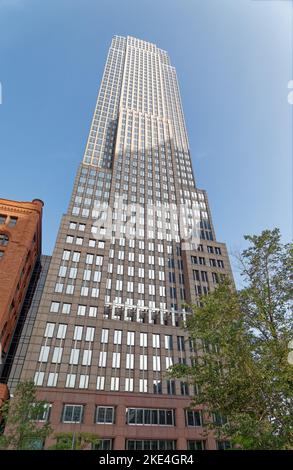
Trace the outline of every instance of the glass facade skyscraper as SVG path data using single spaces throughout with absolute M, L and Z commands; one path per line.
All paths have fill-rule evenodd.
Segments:
M 189 313 L 185 303 L 200 303 L 200 297 L 214 288 L 222 276 L 232 276 L 226 246 L 216 240 L 206 193 L 195 185 L 188 140 L 175 68 L 171 64 L 167 52 L 150 43 L 131 37 L 114 36 L 110 47 L 82 163 L 78 170 L 68 210 L 63 216 L 20 379 L 34 378 L 40 398 L 48 403 L 48 415 L 55 431 L 76 430 L 100 434 L 102 448 L 128 449 L 185 449 L 216 448 L 216 442 L 212 435 L 203 435 L 202 410 L 188 410 L 196 386 L 168 378 L 167 370 L 174 362 L 189 363 L 196 348 L 184 328 L 184 321 Z

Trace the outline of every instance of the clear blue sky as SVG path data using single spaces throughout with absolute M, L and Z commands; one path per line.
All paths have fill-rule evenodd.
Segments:
M 0 0 L 0 81 L 2 85 L 3 102 L 0 106 L 1 197 L 19 200 L 43 199 L 45 203 L 44 216 L 43 250 L 47 255 L 52 252 L 61 216 L 66 210 L 77 167 L 82 157 L 108 47 L 113 35 L 132 35 L 155 43 L 168 51 L 178 73 L 197 184 L 208 191 L 215 226 L 218 239 L 227 243 L 231 253 L 244 247 L 243 234 L 258 233 L 265 228 L 280 227 L 285 242 L 291 239 L 292 193 L 292 107 L 288 103 L 288 81 L 293 79 L 292 64 L 292 5 L 290 1 L 268 0 Z

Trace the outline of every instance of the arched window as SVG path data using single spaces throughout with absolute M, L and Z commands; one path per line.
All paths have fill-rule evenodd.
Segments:
M 5 234 L 0 234 L 0 245 L 2 246 L 6 246 L 8 244 L 9 240 L 8 236 Z

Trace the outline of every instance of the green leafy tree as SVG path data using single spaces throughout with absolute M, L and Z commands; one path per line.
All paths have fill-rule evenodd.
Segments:
M 205 426 L 215 430 L 218 437 L 230 439 L 233 447 L 247 449 L 293 449 L 293 367 L 288 360 L 289 344 L 293 337 L 292 298 L 292 244 L 281 245 L 279 229 L 263 231 L 259 236 L 244 236 L 250 245 L 240 256 L 245 287 L 237 293 L 226 279 L 210 294 L 202 297 L 202 306 L 192 306 L 193 313 L 187 321 L 187 328 L 196 350 L 191 366 L 179 364 L 172 367 L 170 375 L 197 385 L 198 392 L 191 403 L 191 407 L 204 404 L 206 412 L 205 417 Z
M 68 433 L 56 433 L 54 436 L 56 440 L 56 444 L 50 447 L 50 450 L 83 450 L 88 448 L 92 448 L 92 446 L 96 446 L 99 444 L 100 440 L 99 436 L 95 434 L 91 433 L 78 432 L 76 433 L 66 432 Z
M 0 436 L 0 449 L 22 450 L 31 449 L 37 449 L 42 448 L 42 444 L 52 431 L 49 423 L 40 423 L 39 421 L 43 416 L 46 410 L 46 403 L 36 399 L 36 387 L 32 381 L 25 381 L 18 384 L 15 391 L 14 397 L 4 403 L 0 409 L 0 414 L 5 426 L 5 430 L 4 434 Z

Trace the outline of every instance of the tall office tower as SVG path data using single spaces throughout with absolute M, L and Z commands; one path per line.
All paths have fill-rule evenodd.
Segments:
M 198 189 L 193 176 L 188 140 L 175 69 L 171 64 L 167 53 L 150 43 L 131 37 L 115 37 L 111 43 L 83 159 L 77 174 L 69 207 L 62 220 L 21 378 L 33 377 L 38 388 L 38 396 L 49 404 L 43 419 L 49 419 L 55 431 L 94 432 L 100 436 L 102 449 L 216 449 L 216 442 L 212 435 L 204 436 L 202 426 L 202 410 L 189 410 L 190 398 L 197 391 L 189 384 L 168 378 L 166 372 L 173 362 L 189 362 L 195 350 L 182 326 L 188 313 L 184 306 L 186 302 L 199 302 L 200 296 L 213 289 L 222 275 L 232 276 L 225 245 L 216 241 L 205 191 Z M 193 228 L 191 238 L 181 229 Z

